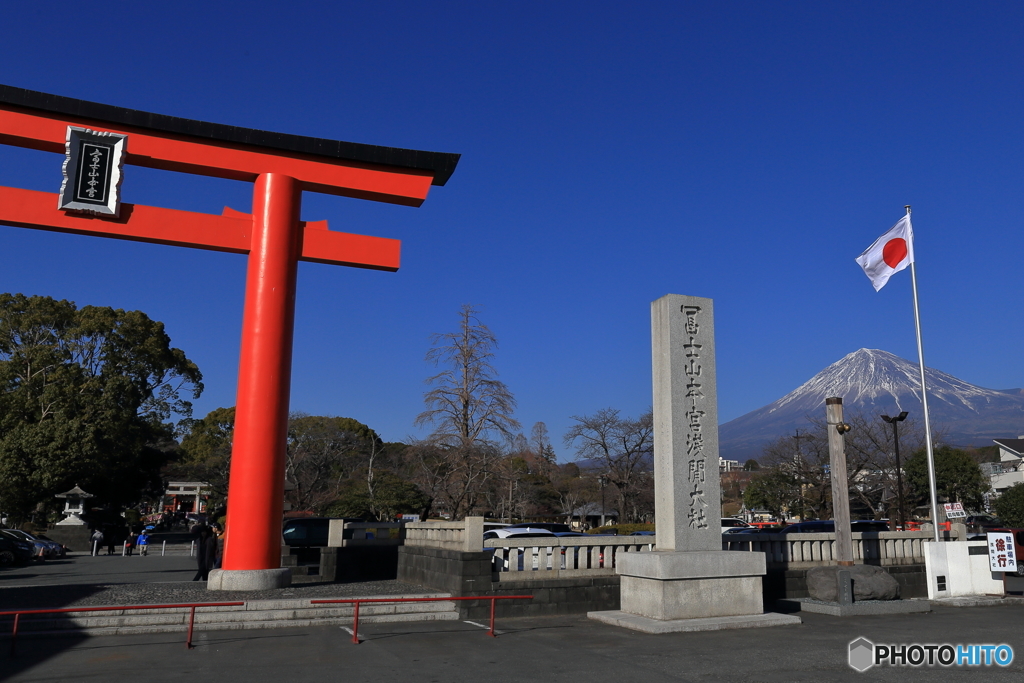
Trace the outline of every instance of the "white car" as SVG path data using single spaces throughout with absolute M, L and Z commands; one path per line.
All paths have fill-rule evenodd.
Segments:
M 549 537 L 553 537 L 554 533 L 546 529 L 530 527 L 505 527 L 486 531 L 483 535 L 483 540 L 494 539 L 501 539 L 519 537 L 535 537 L 540 536 Z
M 752 526 L 745 521 L 735 518 L 721 518 L 721 532 L 724 533 L 732 529 L 741 528 L 747 528 Z
M 557 538 L 555 534 L 546 529 L 525 527 L 494 529 L 483 533 L 483 540 L 499 539 L 538 538 Z M 509 571 L 509 558 L 503 558 L 494 552 L 498 549 L 484 547 L 485 551 L 490 550 L 492 554 L 492 561 L 495 571 Z M 518 549 L 518 568 L 521 572 L 524 568 L 523 549 Z M 535 549 L 533 560 L 533 569 L 538 569 L 539 558 Z

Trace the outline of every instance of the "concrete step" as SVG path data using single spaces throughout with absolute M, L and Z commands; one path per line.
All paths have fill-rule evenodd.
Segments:
M 247 602 L 244 606 L 197 608 L 194 625 L 195 630 L 227 630 L 272 628 L 319 625 L 349 625 L 352 621 L 354 608 L 353 604 L 311 605 L 308 600 L 260 600 Z M 49 635 L 65 633 L 83 633 L 94 635 L 176 632 L 188 627 L 189 608 L 168 609 L 119 610 L 22 616 L 19 622 L 19 635 Z M 367 603 L 360 606 L 360 621 L 369 623 L 415 621 L 458 620 L 458 611 L 453 601 L 400 603 Z M 448 597 L 448 594 L 423 594 L 396 597 Z M 0 630 L 8 632 L 6 624 Z

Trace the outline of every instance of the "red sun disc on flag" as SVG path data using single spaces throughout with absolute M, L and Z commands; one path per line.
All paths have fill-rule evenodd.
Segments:
M 902 261 L 906 258 L 908 253 L 906 241 L 902 238 L 895 238 L 888 241 L 883 248 L 883 260 L 889 267 L 894 268 Z

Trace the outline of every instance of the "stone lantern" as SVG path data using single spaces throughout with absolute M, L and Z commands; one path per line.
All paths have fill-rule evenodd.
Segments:
M 65 499 L 65 508 L 63 512 L 66 518 L 56 524 L 59 526 L 84 526 L 85 522 L 81 519 L 81 515 L 85 513 L 84 500 L 95 496 L 88 493 L 83 490 L 77 485 L 67 492 L 56 494 L 55 497 Z

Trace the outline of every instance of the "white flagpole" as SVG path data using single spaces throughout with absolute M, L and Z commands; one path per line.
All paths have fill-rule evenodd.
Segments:
M 915 263 L 911 261 L 910 265 L 912 284 L 914 311 L 921 384 L 921 396 L 924 418 L 926 437 L 926 450 L 929 480 L 931 511 L 933 525 L 934 541 L 940 541 L 936 490 L 936 483 L 932 436 L 927 399 L 927 393 L 925 379 L 925 367 L 919 310 Z M 906 208 L 908 221 L 911 213 L 911 208 L 908 204 Z

